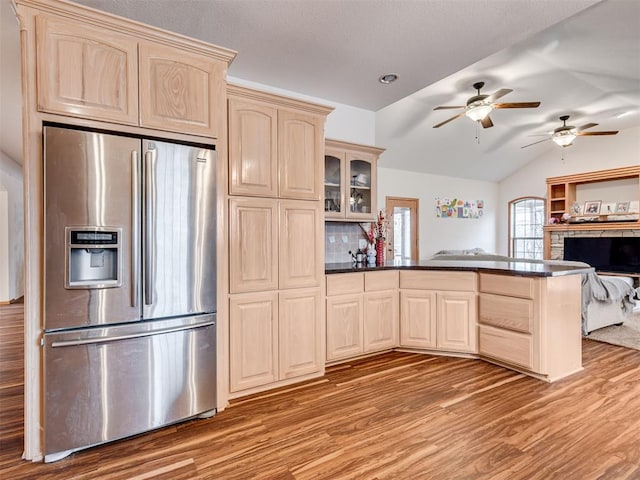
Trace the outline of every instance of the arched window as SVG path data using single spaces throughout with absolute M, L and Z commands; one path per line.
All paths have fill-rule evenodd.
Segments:
M 520 197 L 509 202 L 509 255 L 516 258 L 543 259 L 543 227 L 545 219 L 545 199 L 538 197 Z

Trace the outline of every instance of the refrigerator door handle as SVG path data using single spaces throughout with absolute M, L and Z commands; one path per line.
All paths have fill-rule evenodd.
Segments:
M 139 166 L 138 151 L 134 149 L 131 153 L 132 169 L 132 186 L 131 217 L 132 221 L 131 230 L 131 244 L 130 248 L 131 256 L 131 307 L 137 307 L 139 298 L 139 279 L 140 275 L 139 266 L 140 262 L 139 253 L 139 231 L 140 227 L 139 216 Z
M 92 344 L 97 344 L 125 340 L 150 336 L 161 334 L 165 334 L 200 328 L 215 325 L 215 319 L 213 321 L 198 323 L 162 329 L 145 331 L 136 333 L 119 335 L 113 335 L 101 337 L 70 340 L 53 341 L 50 347 L 55 348 L 77 346 Z
M 153 287 L 154 267 L 153 269 L 154 253 L 153 249 L 155 240 L 154 223 L 154 201 L 155 197 L 154 186 L 154 172 L 153 168 L 154 152 L 153 147 L 151 144 L 149 148 L 145 153 L 145 190 L 144 194 L 145 208 L 145 227 L 144 231 L 145 253 L 145 305 L 151 305 L 153 302 Z

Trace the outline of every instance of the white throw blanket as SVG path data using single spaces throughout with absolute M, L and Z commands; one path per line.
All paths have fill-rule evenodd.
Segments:
M 629 284 L 622 279 L 611 277 L 604 279 L 593 272 L 582 275 L 582 334 L 587 335 L 587 306 L 594 301 L 612 304 L 618 304 L 625 315 L 631 314 L 635 305 L 633 298 L 635 291 Z M 579 266 L 589 267 L 587 263 L 582 262 L 558 260 L 545 260 L 523 259 L 486 253 L 480 249 L 458 251 L 452 250 L 445 250 L 437 253 L 429 260 L 492 261 L 517 262 L 540 263 L 554 265 Z

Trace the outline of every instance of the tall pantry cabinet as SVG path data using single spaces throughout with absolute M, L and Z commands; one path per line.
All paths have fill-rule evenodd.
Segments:
M 230 398 L 324 374 L 324 311 L 321 283 L 324 277 L 324 253 L 322 194 L 324 124 L 330 108 L 233 85 L 228 85 L 229 185 L 229 357 L 229 380 Z

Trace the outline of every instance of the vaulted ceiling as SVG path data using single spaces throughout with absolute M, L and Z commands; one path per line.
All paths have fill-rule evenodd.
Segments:
M 376 112 L 376 144 L 388 149 L 380 165 L 399 169 L 497 181 L 539 156 L 561 148 L 548 141 L 523 149 L 519 147 L 545 137 L 528 136 L 548 132 L 559 126 L 559 115 L 571 115 L 570 125 L 600 124 L 592 130 L 628 130 L 640 126 L 640 1 L 634 0 L 202 0 L 80 0 L 76 2 L 236 50 L 240 53 L 228 71 L 231 76 Z M 500 100 L 507 102 L 541 101 L 537 109 L 506 109 L 492 112 L 494 127 L 483 130 L 465 116 L 437 129 L 431 128 L 458 111 L 432 109 L 439 105 L 463 105 L 475 92 L 471 85 L 479 80 L 487 83 L 482 93 L 491 93 L 503 87 L 514 91 Z M 378 76 L 391 72 L 399 74 L 399 80 L 389 86 L 378 83 Z M 617 136 L 578 138 L 583 142 L 609 142 L 614 149 Z

